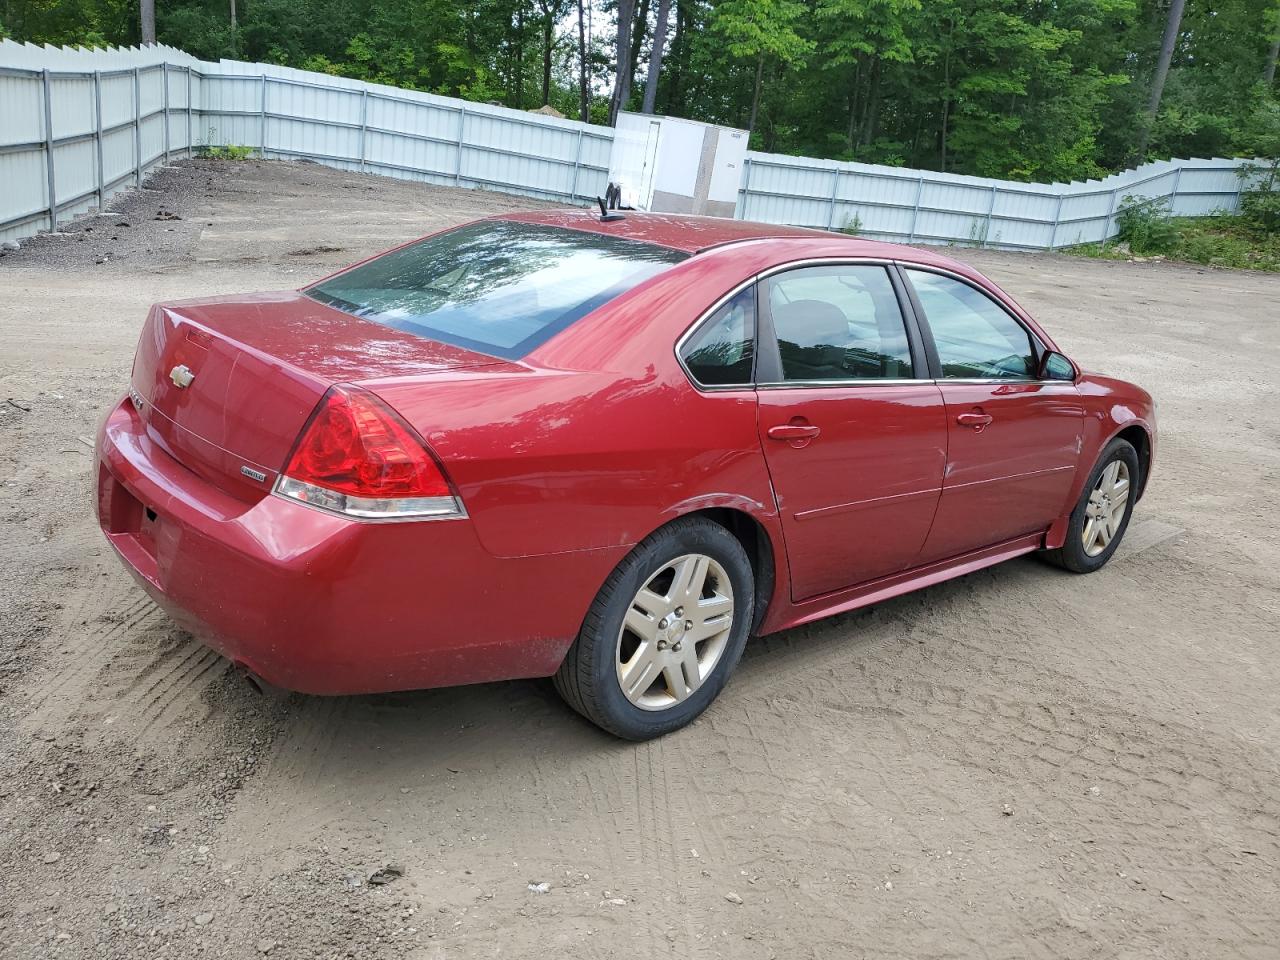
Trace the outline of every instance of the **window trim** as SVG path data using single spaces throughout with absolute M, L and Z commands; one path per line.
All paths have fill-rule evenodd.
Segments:
M 813 266 L 879 266 L 885 269 L 893 286 L 909 343 L 914 373 L 932 373 L 927 351 L 927 341 L 917 319 L 914 305 L 909 298 L 910 289 L 898 273 L 896 260 L 872 257 L 823 257 L 798 260 L 772 266 L 741 281 L 704 310 L 676 341 L 674 351 L 677 362 L 693 387 L 701 393 L 769 389 L 790 389 L 916 385 L 935 382 L 931 375 L 892 379 L 886 378 L 792 381 L 781 380 L 781 365 L 772 318 L 767 302 L 760 294 L 762 282 L 776 274 Z M 682 356 L 683 347 L 722 306 L 748 286 L 754 286 L 756 304 L 754 356 L 752 382 L 740 385 L 705 385 L 693 376 Z M 765 343 L 773 343 L 767 352 L 762 348 Z
M 754 291 L 755 313 L 753 326 L 752 369 L 749 382 L 742 384 L 704 384 L 695 377 L 684 358 L 683 351 L 686 342 L 692 339 L 714 316 L 718 311 L 747 288 L 756 285 L 758 275 L 754 275 L 737 284 L 705 310 L 676 341 L 674 348 L 675 359 L 691 384 L 700 392 L 716 392 L 754 390 L 759 365 L 760 317 L 758 289 Z
M 738 282 L 697 317 L 675 342 L 673 355 L 689 382 L 698 393 L 712 393 L 786 389 L 829 389 L 837 387 L 857 388 L 933 384 L 1005 385 L 1010 384 L 1050 386 L 1077 385 L 1082 374 L 1078 364 L 1068 356 L 1077 374 L 1073 380 L 1016 379 L 1008 378 L 946 378 L 941 375 L 941 366 L 927 318 L 906 271 L 914 270 L 946 276 L 972 287 L 992 301 L 1026 331 L 1036 353 L 1037 368 L 1049 348 L 1018 314 L 990 292 L 964 275 L 943 267 L 913 261 L 871 257 L 818 257 L 798 260 L 772 266 Z M 777 343 L 770 314 L 760 295 L 759 283 L 771 276 L 803 266 L 878 265 L 885 267 L 894 283 L 912 351 L 913 372 L 925 371 L 926 376 L 907 379 L 876 378 L 857 380 L 805 381 L 761 380 L 762 359 L 762 332 L 766 325 L 774 346 L 770 353 L 776 357 Z M 752 382 L 739 385 L 704 385 L 691 374 L 681 354 L 684 345 L 726 302 L 751 285 L 755 285 L 756 315 Z M 777 376 L 782 372 L 777 358 Z
M 945 268 L 906 261 L 895 261 L 895 265 L 907 292 L 920 329 L 928 361 L 928 368 L 933 380 L 939 384 L 1050 384 L 1075 383 L 1073 381 L 1039 379 L 1035 376 L 995 378 L 950 378 L 944 376 L 933 333 L 927 314 L 907 273 L 913 270 L 942 276 L 970 287 L 996 306 L 1019 326 L 1028 337 L 1033 353 L 1032 359 L 1038 371 L 1048 348 L 1039 336 L 1012 310 L 1003 301 L 969 278 Z

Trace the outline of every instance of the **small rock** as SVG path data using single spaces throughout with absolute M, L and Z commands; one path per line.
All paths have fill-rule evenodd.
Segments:
M 61 854 L 57 852 L 51 852 L 44 855 L 43 859 L 43 863 L 50 865 L 57 863 L 61 858 Z
M 205 926 L 212 922 L 214 918 L 214 914 L 211 912 L 199 913 L 194 917 L 194 921 L 197 926 Z
M 893 889 L 892 881 L 885 880 L 884 885 L 885 890 L 890 891 Z
M 403 876 L 404 872 L 403 867 L 395 864 L 388 864 L 381 869 L 375 872 L 369 877 L 368 882 L 371 885 L 383 885 L 391 883 L 394 880 Z
M 609 905 L 620 906 L 624 906 L 627 904 L 627 900 L 623 898 L 611 898 L 606 901 Z
M 262 939 L 257 942 L 256 946 L 258 951 L 263 954 L 269 953 L 277 944 L 276 940 L 266 939 Z
M 723 896 L 725 900 L 736 905 L 742 905 L 744 902 L 742 898 L 735 892 L 730 891 Z
M 552 885 L 548 882 L 542 881 L 544 882 L 531 882 L 527 885 L 527 889 L 531 892 L 537 894 L 544 894 L 549 893 Z
M 7 251 L 16 251 L 20 249 L 19 243 L 13 240 L 4 240 L 0 245 L 1 248 Z
M 128 228 L 132 225 L 127 221 L 121 220 L 123 221 L 116 222 L 115 227 L 124 227 Z
M 1002 815 L 1010 817 L 1013 816 L 1013 810 L 1010 804 L 1006 803 L 1002 805 Z
M 1088 792 L 1091 796 L 1099 796 L 1101 791 L 1098 786 L 1094 785 L 1094 786 L 1089 787 Z

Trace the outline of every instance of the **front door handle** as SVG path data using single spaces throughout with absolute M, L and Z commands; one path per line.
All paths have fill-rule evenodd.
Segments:
M 993 417 L 988 414 L 976 412 L 969 412 L 958 414 L 956 421 L 959 425 L 981 429 L 993 422 Z
M 816 437 L 821 433 L 820 428 L 812 424 L 800 423 L 790 423 L 772 426 L 766 432 L 770 438 L 781 441 L 787 441 L 808 440 Z

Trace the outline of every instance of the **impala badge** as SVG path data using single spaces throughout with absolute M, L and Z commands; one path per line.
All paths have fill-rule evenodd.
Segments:
M 181 364 L 173 368 L 169 374 L 169 378 L 174 385 L 179 388 L 184 389 L 190 385 L 195 378 L 195 375 L 187 365 Z

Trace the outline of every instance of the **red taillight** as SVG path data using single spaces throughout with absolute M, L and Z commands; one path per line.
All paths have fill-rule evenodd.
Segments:
M 365 518 L 461 516 L 461 507 L 440 467 L 418 434 L 394 411 L 373 394 L 354 387 L 334 386 L 328 391 L 304 430 L 275 488 L 278 494 L 343 514 Z

